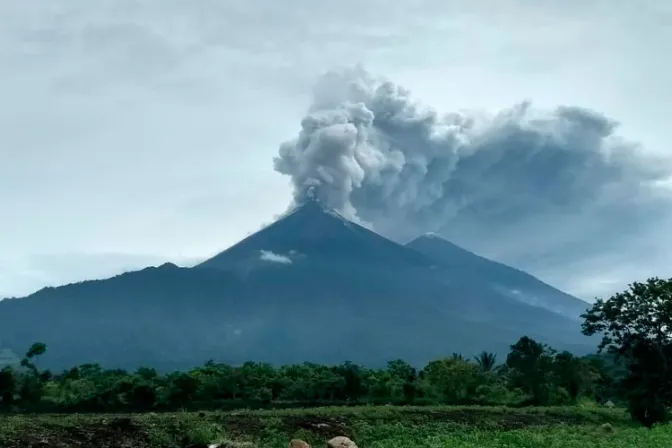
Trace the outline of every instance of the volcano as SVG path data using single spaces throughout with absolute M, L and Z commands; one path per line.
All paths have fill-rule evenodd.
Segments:
M 234 269 L 259 267 L 266 260 L 289 264 L 303 260 L 313 263 L 318 262 L 357 264 L 375 265 L 380 263 L 402 267 L 422 266 L 427 267 L 433 264 L 431 260 L 416 251 L 410 251 L 374 232 L 346 219 L 338 212 L 325 208 L 316 200 L 310 200 L 277 221 L 212 258 L 200 264 L 199 268 Z
M 527 274 L 483 258 L 436 237 L 424 236 L 404 246 L 392 241 L 311 200 L 270 225 L 192 269 L 167 264 L 109 278 L 44 289 L 28 297 L 0 301 L 0 348 L 20 353 L 34 341 L 46 342 L 50 349 L 41 361 L 56 369 L 93 361 L 111 367 L 153 366 L 162 369 L 186 368 L 211 360 L 237 364 L 251 360 L 280 364 L 306 362 L 337 363 L 347 360 L 375 367 L 398 357 L 418 365 L 456 351 L 468 356 L 484 350 L 503 354 L 524 334 L 558 348 L 583 353 L 593 350 L 594 342 L 581 335 L 577 317 L 588 304 L 561 292 Z

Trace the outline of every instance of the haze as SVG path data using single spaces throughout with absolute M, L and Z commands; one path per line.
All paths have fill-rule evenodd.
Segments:
M 404 213 L 393 220 L 379 210 L 394 207 L 368 189 L 348 201 L 358 216 L 389 237 L 406 238 L 413 233 L 437 230 L 478 253 L 519 267 L 563 290 L 585 299 L 612 293 L 632 281 L 655 275 L 669 278 L 672 214 L 668 126 L 672 71 L 672 6 L 666 1 L 634 2 L 522 1 L 316 2 L 300 0 L 286 3 L 258 0 L 217 2 L 213 0 L 171 1 L 0 0 L 0 297 L 25 295 L 42 287 L 109 275 L 167 261 L 190 265 L 225 248 L 282 214 L 302 190 L 296 166 L 273 166 L 281 145 L 292 145 L 310 106 L 317 104 L 314 87 L 326 72 L 347 73 L 359 64 L 366 74 L 408 89 L 413 100 L 441 115 L 460 112 L 470 117 L 502 116 L 529 99 L 535 117 L 553 115 L 561 105 L 571 112 L 575 132 L 549 125 L 543 131 L 560 137 L 570 154 L 617 149 L 617 158 L 584 158 L 546 192 L 530 181 L 522 192 L 507 189 L 530 174 L 512 160 L 474 172 L 473 184 L 497 180 L 498 194 L 486 197 L 501 210 L 496 221 L 476 212 L 453 227 L 445 216 Z M 565 198 L 561 206 L 546 207 L 546 195 Z M 585 134 L 581 122 L 602 130 Z

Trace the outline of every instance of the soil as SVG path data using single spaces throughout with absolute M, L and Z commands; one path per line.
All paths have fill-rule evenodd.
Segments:
M 25 425 L 6 439 L 7 434 L 0 434 L 1 448 L 104 448 L 135 448 L 146 442 L 146 438 L 141 427 L 127 417 L 107 419 L 96 419 L 87 424 L 73 426 L 42 424 L 40 417 L 34 417 L 30 424 Z

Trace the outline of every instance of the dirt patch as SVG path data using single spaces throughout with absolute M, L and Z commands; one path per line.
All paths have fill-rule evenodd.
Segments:
M 322 439 L 330 439 L 337 436 L 342 436 L 353 437 L 353 432 L 351 426 L 347 420 L 343 418 L 334 417 L 302 416 L 287 417 L 282 420 L 282 430 L 287 434 L 294 434 L 299 430 L 308 431 Z
M 233 413 L 224 417 L 221 421 L 228 434 L 237 435 L 246 435 L 258 433 L 267 427 L 266 422 L 257 416 L 253 415 L 240 415 Z
M 94 447 L 99 448 L 133 448 L 138 447 L 138 442 L 142 443 L 147 440 L 141 428 L 129 418 L 110 419 L 88 422 L 81 421 L 71 425 L 56 425 L 48 424 L 40 425 L 38 416 L 35 423 L 11 434 L 9 439 L 2 439 L 0 444 L 4 448 L 86 448 Z

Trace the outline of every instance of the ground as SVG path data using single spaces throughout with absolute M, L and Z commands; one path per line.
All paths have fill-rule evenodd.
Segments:
M 112 415 L 78 415 L 0 416 L 0 447 L 5 448 L 90 448 L 180 448 L 218 442 L 230 447 L 285 448 L 291 438 L 302 438 L 317 447 L 323 447 L 326 440 L 337 435 L 345 435 L 356 441 L 360 448 L 417 447 L 438 448 L 546 448 L 593 448 L 668 447 L 672 445 L 672 426 L 662 426 L 649 430 L 633 425 L 623 410 L 594 409 L 574 407 L 515 409 L 474 407 L 351 407 L 292 410 Z

